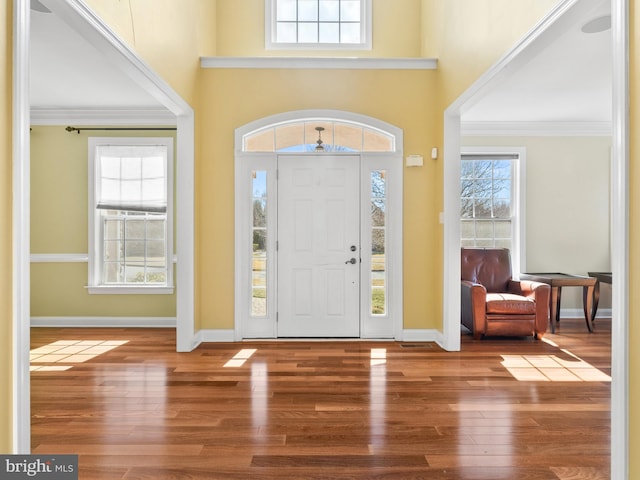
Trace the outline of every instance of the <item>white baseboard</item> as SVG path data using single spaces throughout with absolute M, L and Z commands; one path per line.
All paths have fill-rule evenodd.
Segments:
M 401 341 L 426 342 L 435 342 L 442 346 L 444 339 L 442 332 L 434 329 L 404 329 L 402 335 Z
M 31 317 L 31 327 L 38 327 L 116 327 L 123 328 L 127 327 L 176 328 L 176 317 L 52 317 L 38 316 L 40 317 Z M 194 344 L 222 342 L 235 342 L 235 329 L 204 329 L 197 332 L 194 339 Z M 404 329 L 400 341 L 429 342 L 441 343 L 443 339 L 442 333 L 434 329 Z M 380 339 L 387 341 L 391 339 Z M 368 341 L 373 339 L 363 339 Z
M 443 340 L 442 333 L 434 329 L 407 329 L 403 331 L 402 338 L 396 341 L 432 342 L 436 342 L 440 344 Z M 235 331 L 231 329 L 225 330 L 206 329 L 197 332 L 195 342 L 197 344 L 211 342 L 236 342 L 235 335 Z M 319 339 L 311 338 L 303 338 L 299 339 L 295 339 L 295 341 L 313 341 Z M 293 341 L 290 339 L 280 339 L 274 338 L 268 340 L 279 341 Z M 334 341 L 351 341 L 354 339 L 337 339 Z M 388 339 L 384 338 L 379 340 L 384 341 L 393 341 L 393 339 Z M 367 338 L 361 340 L 369 341 L 378 340 Z M 261 340 L 259 339 L 249 339 L 252 340 Z
M 67 317 L 40 316 L 38 317 L 31 317 L 31 327 L 84 327 L 88 328 L 103 327 L 111 327 L 124 328 L 128 327 L 169 328 L 176 328 L 176 317 L 93 317 L 89 316 Z
M 196 344 L 205 343 L 210 343 L 235 342 L 235 330 L 231 329 L 207 329 L 201 330 L 196 334 Z

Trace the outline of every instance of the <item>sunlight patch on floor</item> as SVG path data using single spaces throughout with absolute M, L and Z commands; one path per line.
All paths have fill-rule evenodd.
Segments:
M 385 365 L 386 363 L 386 356 L 387 352 L 386 348 L 372 348 L 370 356 L 370 366 Z
M 30 371 L 63 371 L 72 368 L 74 364 L 82 363 L 87 361 L 127 343 L 127 340 L 61 340 L 30 350 Z
M 611 377 L 565 349 L 560 350 L 568 355 L 570 359 L 561 358 L 556 355 L 502 355 L 503 359 L 501 363 L 513 377 L 520 381 L 580 382 L 611 382 Z
M 230 367 L 237 368 L 242 366 L 258 349 L 242 349 L 231 359 L 225 363 L 224 367 Z

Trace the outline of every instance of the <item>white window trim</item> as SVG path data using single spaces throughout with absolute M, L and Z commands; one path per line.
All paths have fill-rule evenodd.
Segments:
M 89 275 L 87 290 L 91 294 L 174 294 L 173 270 L 174 266 L 173 238 L 174 234 L 173 219 L 174 215 L 173 200 L 173 162 L 174 148 L 173 139 L 169 137 L 88 137 L 88 201 L 89 263 L 88 267 Z M 95 199 L 96 189 L 95 167 L 96 161 L 95 154 L 97 145 L 167 145 L 167 199 L 166 222 L 166 237 L 165 241 L 166 249 L 167 267 L 166 276 L 167 280 L 166 285 L 159 286 L 151 285 L 102 285 L 99 278 L 101 270 L 98 265 L 100 261 L 101 237 L 99 232 L 100 226 L 96 219 Z
M 520 273 L 526 272 L 526 237 L 525 232 L 526 220 L 525 216 L 526 208 L 525 204 L 526 196 L 526 147 L 498 146 L 500 147 L 487 146 L 475 147 L 469 146 L 467 147 L 461 147 L 461 154 L 478 154 L 482 155 L 501 154 L 517 154 L 519 158 L 513 162 L 512 197 L 512 245 L 511 252 L 512 272 L 514 279 L 518 279 Z
M 348 51 L 359 50 L 372 50 L 372 0 L 361 0 L 361 6 L 362 12 L 361 19 L 361 37 L 362 43 L 357 44 L 323 43 L 279 43 L 275 41 L 275 0 L 265 0 L 265 48 L 268 50 L 311 50 L 315 51 L 328 50 Z

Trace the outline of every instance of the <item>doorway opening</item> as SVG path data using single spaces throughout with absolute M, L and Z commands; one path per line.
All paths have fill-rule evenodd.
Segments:
M 611 408 L 611 478 L 628 478 L 628 381 L 629 359 L 626 333 L 629 327 L 629 307 L 628 296 L 629 266 L 628 251 L 629 223 L 628 214 L 629 122 L 627 106 L 629 102 L 628 67 L 629 43 L 629 0 L 611 0 L 612 47 L 612 95 L 611 202 L 611 269 L 618 287 L 612 293 L 612 334 L 611 363 L 612 367 Z M 573 0 L 565 0 L 558 3 L 550 13 L 511 50 L 447 108 L 444 118 L 444 185 L 458 185 L 460 180 L 461 124 L 461 115 L 490 89 L 493 81 L 503 79 L 524 63 L 529 62 L 537 47 L 543 45 L 571 19 L 571 13 L 590 6 L 590 2 L 577 2 Z M 460 236 L 459 222 L 460 196 L 454 187 L 445 190 L 444 265 L 444 348 L 453 351 L 460 351 L 460 290 L 459 286 L 460 258 L 459 246 Z
M 346 112 L 315 110 L 291 112 L 259 120 L 236 130 L 235 181 L 235 229 L 236 237 L 235 270 L 235 338 L 335 338 L 401 338 L 402 329 L 402 132 L 398 128 L 375 119 Z

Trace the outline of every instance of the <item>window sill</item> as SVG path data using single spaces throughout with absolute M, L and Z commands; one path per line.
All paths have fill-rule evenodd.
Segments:
M 90 286 L 86 287 L 89 294 L 130 294 L 151 295 L 155 294 L 162 295 L 170 295 L 174 293 L 175 288 L 172 286 L 135 286 L 127 285 L 125 286 Z
M 287 57 L 273 56 L 251 57 L 226 57 L 200 57 L 201 68 L 224 68 L 271 69 L 363 69 L 386 70 L 437 70 L 437 60 L 433 58 L 426 58 L 420 57 L 408 58 L 350 57 Z

